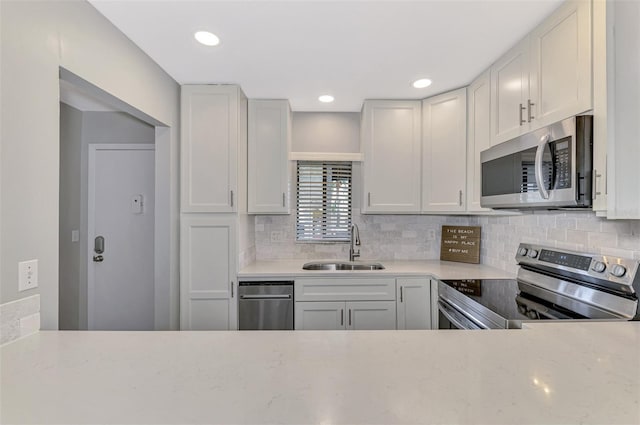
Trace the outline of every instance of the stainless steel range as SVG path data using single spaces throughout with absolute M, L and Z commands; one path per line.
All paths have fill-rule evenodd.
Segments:
M 516 280 L 502 279 L 495 280 L 477 279 L 439 281 L 439 307 L 439 329 L 487 329 L 520 328 L 523 322 L 539 320 L 640 320 L 640 313 L 638 297 L 640 293 L 640 262 L 611 256 L 586 254 L 531 244 L 520 244 L 516 257 L 519 267 Z

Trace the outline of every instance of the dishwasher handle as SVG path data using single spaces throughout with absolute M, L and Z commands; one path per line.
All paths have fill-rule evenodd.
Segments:
M 254 295 L 240 295 L 240 299 L 260 300 L 263 299 L 265 300 L 290 299 L 292 298 L 291 294 L 284 294 L 280 295 L 272 294 L 274 295 L 268 294 L 258 294 Z

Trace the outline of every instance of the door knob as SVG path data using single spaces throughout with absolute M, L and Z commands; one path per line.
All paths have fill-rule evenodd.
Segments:
M 104 259 L 102 255 L 95 255 L 97 256 L 93 256 L 93 261 L 96 262 L 103 262 Z

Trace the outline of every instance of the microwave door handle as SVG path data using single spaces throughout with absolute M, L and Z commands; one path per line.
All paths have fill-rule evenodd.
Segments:
M 545 148 L 551 136 L 547 134 L 541 137 L 536 151 L 535 164 L 535 176 L 538 189 L 540 194 L 543 199 L 549 199 L 549 194 L 547 189 L 545 185 L 543 173 L 543 157 Z

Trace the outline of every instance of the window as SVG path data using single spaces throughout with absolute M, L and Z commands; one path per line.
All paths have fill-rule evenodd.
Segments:
M 296 241 L 349 241 L 351 229 L 351 200 L 352 196 L 351 171 L 351 162 L 297 161 L 297 202 Z

